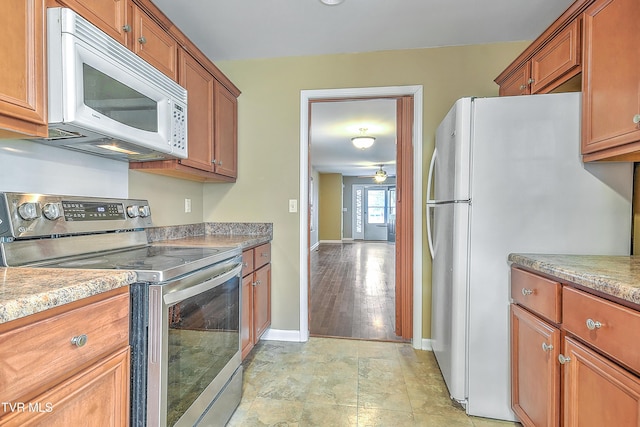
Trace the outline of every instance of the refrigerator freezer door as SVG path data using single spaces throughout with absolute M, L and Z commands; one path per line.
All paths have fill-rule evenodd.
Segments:
M 434 261 L 432 271 L 432 348 L 452 398 L 464 403 L 467 396 L 467 353 L 466 349 L 467 335 L 467 276 L 469 203 L 445 203 L 428 207 L 433 213 Z
M 514 252 L 628 255 L 630 246 L 632 163 L 583 164 L 580 155 L 580 93 L 478 99 L 474 100 L 472 159 L 472 205 L 470 215 L 469 302 L 469 389 L 468 414 L 492 418 L 514 419 L 510 406 L 509 307 L 509 277 L 508 254 Z
M 427 199 L 429 204 L 452 201 L 467 201 L 469 197 L 469 170 L 470 166 L 469 151 L 469 136 L 471 129 L 471 106 L 472 98 L 462 98 L 455 103 L 443 120 L 436 132 L 436 146 L 434 151 L 429 174 L 429 183 L 433 183 L 433 194 L 431 194 L 431 185 L 428 185 Z

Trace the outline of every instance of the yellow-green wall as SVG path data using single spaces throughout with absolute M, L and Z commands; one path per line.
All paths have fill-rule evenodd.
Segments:
M 342 236 L 342 174 L 330 173 L 325 174 L 321 173 L 319 176 L 318 215 L 319 227 L 319 240 L 341 240 Z
M 239 177 L 235 184 L 203 184 L 203 221 L 244 221 L 273 223 L 274 237 L 272 244 L 272 327 L 276 329 L 299 330 L 300 278 L 299 260 L 300 242 L 300 225 L 298 213 L 288 213 L 288 199 L 299 198 L 300 94 L 302 90 L 410 85 L 422 85 L 424 98 L 422 143 L 425 163 L 433 150 L 435 129 L 455 100 L 464 96 L 496 96 L 498 88 L 492 80 L 529 44 L 524 42 L 408 50 L 368 53 L 218 62 L 218 66 L 242 91 L 239 101 L 238 155 Z M 431 268 L 428 250 L 423 243 L 423 337 L 430 337 L 430 284 Z M 173 206 L 184 202 L 181 193 L 193 190 L 189 184 L 175 184 L 177 195 L 162 194 L 161 198 Z M 183 214 L 175 213 L 176 224 L 186 219 Z M 132 188 L 140 188 L 139 183 L 132 183 Z M 140 177 L 131 175 L 131 182 Z

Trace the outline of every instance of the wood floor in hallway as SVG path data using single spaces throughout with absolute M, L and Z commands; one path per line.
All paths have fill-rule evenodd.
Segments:
M 312 336 L 339 337 L 372 340 L 397 341 L 402 342 L 402 338 L 395 335 L 395 244 L 386 242 L 358 242 L 344 243 L 323 243 L 311 253 L 310 332 Z

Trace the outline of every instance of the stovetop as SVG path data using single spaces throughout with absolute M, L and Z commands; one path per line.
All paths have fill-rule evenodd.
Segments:
M 121 250 L 103 253 L 94 254 L 90 256 L 81 256 L 49 263 L 39 263 L 37 267 L 61 268 L 70 269 L 92 269 L 125 270 L 136 271 L 139 282 L 164 282 L 241 254 L 240 248 L 231 247 L 221 247 L 217 248 L 205 247 L 157 246 L 150 245 L 145 247 Z

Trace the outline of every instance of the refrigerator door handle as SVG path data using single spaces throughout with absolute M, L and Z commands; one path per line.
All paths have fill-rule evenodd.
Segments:
M 432 237 L 431 222 L 430 209 L 434 208 L 428 201 L 426 212 L 426 223 L 428 243 L 429 248 L 431 257 L 433 260 L 435 255 L 434 253 L 433 236 Z M 428 177 L 427 188 L 426 200 L 430 201 L 432 185 L 432 181 L 435 168 L 435 163 L 437 156 L 437 148 L 435 148 L 430 162 Z

